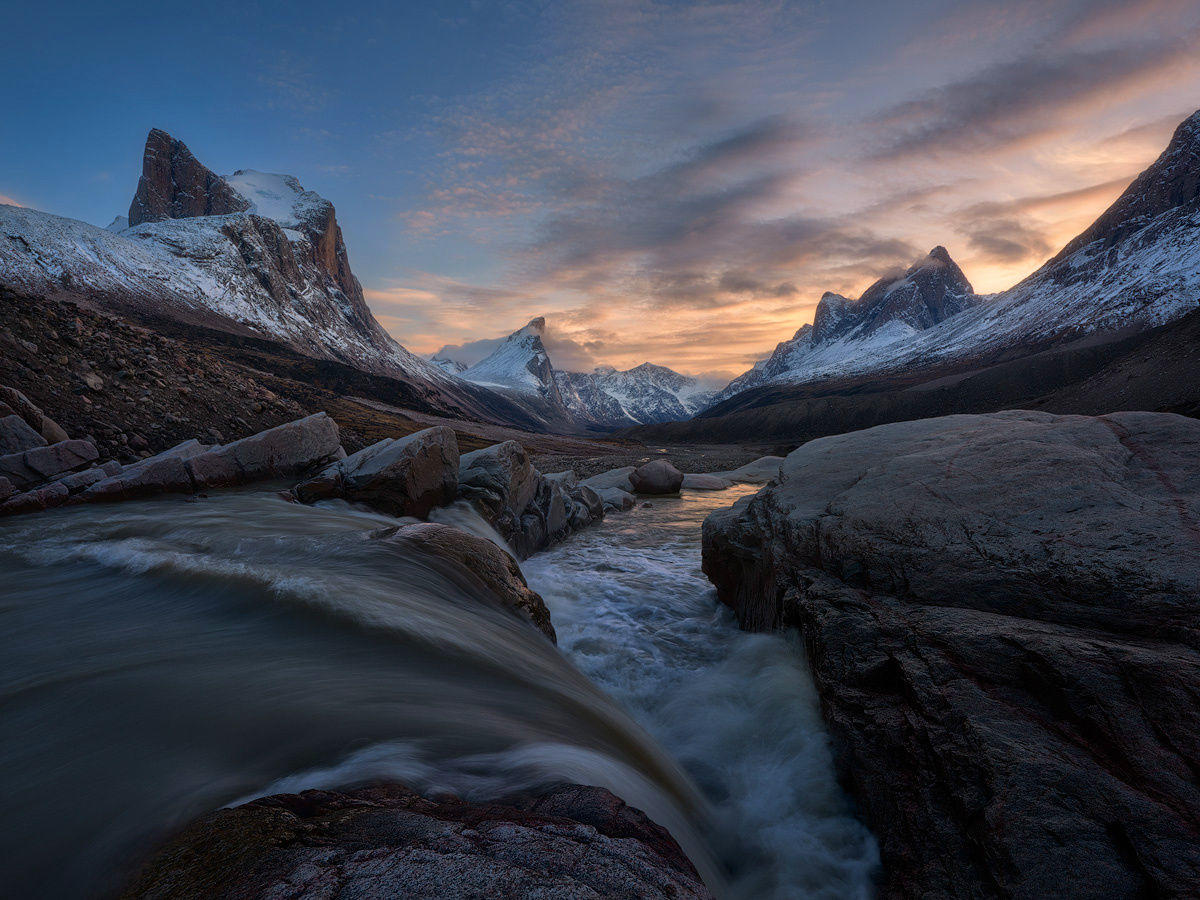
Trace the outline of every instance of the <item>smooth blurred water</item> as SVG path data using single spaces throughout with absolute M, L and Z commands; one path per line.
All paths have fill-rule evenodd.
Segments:
M 858 895 L 866 891 L 874 848 L 836 790 L 810 684 L 796 647 L 782 637 L 742 635 L 720 610 L 698 570 L 699 523 L 705 511 L 736 499 L 729 491 L 618 515 L 526 564 L 527 575 L 551 606 L 562 652 L 517 618 L 483 603 L 454 570 L 372 536 L 394 519 L 341 506 L 301 507 L 266 492 L 76 508 L 0 522 L 0 860 L 4 897 L 93 897 L 119 888 L 131 865 L 168 832 L 207 810 L 267 793 L 391 778 L 419 788 L 482 798 L 561 779 L 606 786 L 671 830 L 717 892 L 739 896 Z M 446 512 L 471 527 L 468 510 Z

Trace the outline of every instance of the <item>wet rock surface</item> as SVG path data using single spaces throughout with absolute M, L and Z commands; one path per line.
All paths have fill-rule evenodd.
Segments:
M 364 503 L 393 515 L 423 517 L 433 508 L 450 502 L 456 494 L 459 459 L 458 445 L 453 430 L 443 425 L 396 439 L 385 439 L 332 464 L 313 478 L 296 486 L 295 494 L 303 503 L 336 497 Z
M 492 542 L 444 524 L 424 522 L 387 530 L 378 536 L 404 551 L 412 551 L 444 560 L 447 565 L 444 574 L 462 585 L 474 596 L 483 595 L 529 622 L 553 642 L 557 640 L 549 612 L 541 596 L 529 587 L 515 560 Z
M 524 448 L 517 441 L 507 441 L 462 455 L 458 475 L 458 497 L 471 503 L 511 547 L 518 557 L 523 559 L 577 530 L 603 518 L 605 504 L 597 492 L 589 485 L 577 482 L 573 473 L 545 476 L 533 467 Z
M 149 861 L 124 894 L 131 898 L 259 898 L 272 897 L 441 898 L 448 897 L 499 898 L 707 898 L 711 896 L 674 840 L 666 831 L 604 789 L 570 785 L 490 803 L 472 803 L 448 796 L 429 800 L 399 785 L 379 785 L 341 792 L 315 791 L 269 797 L 211 814 L 190 826 Z
M 803 635 L 843 777 L 882 845 L 885 896 L 1047 896 L 1080 897 L 1193 896 L 1200 890 L 1200 792 L 1195 767 L 1200 743 L 1200 422 L 1168 414 L 1122 413 L 1096 418 L 1008 412 L 908 422 L 811 442 L 787 457 L 782 482 L 708 519 L 704 531 L 704 569 L 747 629 L 796 625 Z

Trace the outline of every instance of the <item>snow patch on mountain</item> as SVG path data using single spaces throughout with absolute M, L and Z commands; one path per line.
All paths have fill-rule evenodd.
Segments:
M 628 370 L 619 371 L 612 367 L 602 366 L 589 373 L 558 372 L 557 376 L 561 393 L 568 409 L 578 419 L 602 426 L 615 427 L 683 420 L 691 417 L 713 399 L 715 392 L 697 379 L 651 363 L 644 363 Z

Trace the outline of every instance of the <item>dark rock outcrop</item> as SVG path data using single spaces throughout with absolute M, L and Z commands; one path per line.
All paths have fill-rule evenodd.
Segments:
M 466 580 L 473 596 L 483 596 L 529 622 L 554 643 L 556 638 L 549 611 L 540 595 L 530 589 L 516 561 L 492 542 L 447 525 L 429 521 L 386 530 L 381 536 L 404 551 L 441 559 L 449 563 L 448 576 L 455 581 Z
M 454 430 L 446 426 L 439 426 L 394 439 L 385 439 L 332 464 L 313 478 L 295 486 L 295 494 L 303 503 L 336 497 L 367 504 L 391 515 L 425 517 L 432 508 L 451 502 L 456 495 L 459 461 L 459 451 Z
M 0 385 L 0 415 L 17 415 L 44 439 L 45 443 L 55 443 L 67 440 L 69 436 L 61 427 L 48 417 L 23 392 L 8 386 Z M 3 302 L 9 302 L 7 296 Z
M 20 488 L 36 485 L 87 464 L 98 458 L 98 452 L 92 443 L 82 440 L 66 440 L 54 444 L 39 446 L 20 452 L 0 456 L 0 474 L 7 478 L 15 487 Z
M 208 169 L 195 158 L 185 144 L 160 129 L 152 129 L 148 134 L 143 155 L 143 170 L 128 215 L 129 225 L 172 219 L 231 214 L 249 209 L 251 204 L 236 192 L 219 176 Z
M 685 477 L 670 461 L 658 458 L 637 468 L 630 477 L 634 492 L 642 494 L 664 495 L 678 493 Z
M 130 898 L 173 898 L 352 897 L 368 900 L 459 897 L 538 900 L 553 897 L 598 898 L 707 898 L 711 896 L 676 843 L 665 830 L 603 789 L 570 785 L 490 803 L 473 803 L 447 796 L 429 800 L 398 785 L 379 785 L 342 792 L 314 791 L 269 797 L 212 813 L 186 829 L 147 863 L 124 895 Z
M 704 569 L 747 629 L 798 626 L 804 639 L 844 781 L 880 840 L 887 896 L 1060 897 L 1196 896 L 1200 891 L 1200 627 L 1200 423 L 1179 416 L 1126 412 L 1097 418 L 1007 412 L 907 422 L 810 442 L 786 458 L 780 483 L 707 519 L 704 530 Z
M 36 447 L 43 446 L 48 442 L 19 416 L 15 414 L 0 417 L 0 455 L 5 455 L 22 452 Z
M 603 518 L 604 502 L 592 487 L 577 482 L 573 477 L 545 476 L 532 466 L 525 448 L 519 442 L 510 440 L 463 455 L 460 462 L 458 478 L 458 496 L 472 504 L 509 545 L 519 558 L 523 559 L 586 525 Z

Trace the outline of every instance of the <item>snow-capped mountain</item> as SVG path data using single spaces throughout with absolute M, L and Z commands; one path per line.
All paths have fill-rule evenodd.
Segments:
M 614 427 L 675 421 L 689 418 L 712 401 L 716 392 L 691 377 L 648 362 L 622 372 L 610 366 L 602 366 L 589 373 L 557 372 L 556 376 L 561 394 L 568 408 L 578 419 L 603 426 Z
M 542 340 L 546 328 L 544 317 L 536 317 L 523 327 L 509 335 L 489 356 L 462 371 L 461 378 L 479 385 L 534 396 L 559 408 L 563 405 L 554 376 L 554 370 Z
M 878 279 L 855 301 L 827 291 L 818 303 L 813 323 L 802 326 L 790 340 L 780 343 L 770 357 L 730 383 L 717 397 L 723 399 L 750 388 L 776 380 L 799 380 L 797 374 L 826 365 L 840 365 L 847 354 L 867 352 L 871 348 L 902 343 L 975 305 L 979 300 L 968 280 L 944 247 L 938 246 L 899 277 Z
M 1166 149 L 1094 223 L 1027 279 L 999 294 L 977 297 L 941 247 L 881 293 L 879 282 L 855 303 L 829 293 L 821 301 L 813 325 L 805 326 L 767 358 L 721 391 L 720 400 L 765 383 L 806 383 L 826 378 L 890 373 L 1027 352 L 1089 333 L 1151 328 L 1177 318 L 1200 307 L 1200 116 L 1198 111 L 1179 126 Z M 938 278 L 914 277 L 937 256 L 943 265 Z
M 372 316 L 350 266 L 333 205 L 286 175 L 272 175 L 246 170 L 224 178 L 205 168 L 182 143 L 157 128 L 149 133 L 143 157 L 143 170 L 126 224 L 119 216 L 107 229 L 25 208 L 0 205 L 0 281 L 36 293 L 70 298 L 147 315 L 162 316 L 276 340 L 310 356 L 341 361 L 362 369 L 438 384 L 451 383 L 444 371 L 411 354 L 391 338 Z
M 485 359 L 458 372 L 459 377 L 478 385 L 537 402 L 542 408 L 578 427 L 613 428 L 686 419 L 708 403 L 715 393 L 694 379 L 667 368 L 647 363 L 625 371 L 604 365 L 586 373 L 560 371 L 555 369 L 543 341 L 546 326 L 544 317 L 538 317 L 510 335 Z M 430 360 L 450 372 L 462 364 L 443 355 Z
M 466 370 L 468 366 L 458 361 L 443 355 L 434 355 L 428 357 L 428 361 L 450 375 L 458 375 Z

